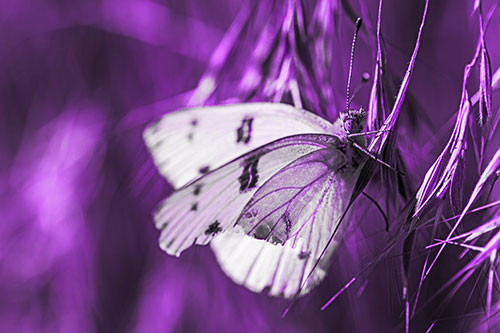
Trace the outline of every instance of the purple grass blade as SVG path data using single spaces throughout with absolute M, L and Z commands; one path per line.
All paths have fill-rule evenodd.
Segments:
M 499 66 L 493 75 L 492 80 L 492 90 L 496 90 L 500 88 L 500 66 Z
M 349 282 L 345 284 L 343 288 L 340 290 L 333 296 L 321 307 L 321 311 L 323 311 L 341 294 L 353 283 L 357 280 L 356 279 L 354 276 Z
M 478 212 L 484 210 L 500 205 L 500 200 L 498 200 L 488 204 L 469 210 L 467 214 L 465 215 L 473 214 L 471 213 Z M 446 223 L 455 219 L 458 219 L 460 216 L 460 214 L 444 219 L 441 220 L 442 223 Z M 433 221 L 435 219 L 430 219 L 432 220 L 426 220 L 421 224 L 425 225 Z
M 409 333 L 410 325 L 410 307 L 408 298 L 407 294 L 407 290 L 408 289 L 404 288 L 404 298 L 403 298 L 405 302 L 405 332 L 408 333 Z
M 443 176 L 441 179 L 441 183 L 435 195 L 437 199 L 442 199 L 445 195 L 450 185 L 454 180 L 456 171 L 460 168 L 460 161 L 463 161 L 465 157 L 466 147 L 466 132 L 470 110 L 470 104 L 466 93 L 465 102 L 457 120 L 459 122 L 457 134 L 453 141 L 451 153 L 446 167 L 443 172 Z
M 459 242 L 449 241 L 438 239 L 436 239 L 437 243 L 436 243 L 426 246 L 426 249 L 430 249 L 430 248 L 444 244 L 456 245 L 457 246 L 465 248 L 469 250 L 473 250 L 479 252 L 483 252 L 484 250 L 482 247 L 471 245 Z M 463 257 L 463 255 L 459 256 L 462 257 Z
M 201 78 L 196 89 L 188 102 L 188 106 L 192 106 L 203 105 L 214 91 L 217 77 L 227 59 L 228 56 L 243 28 L 251 12 L 251 9 L 246 1 L 245 1 L 237 16 L 209 60 L 207 72 Z
M 404 99 L 408 88 L 415 64 L 416 58 L 419 50 L 421 38 L 427 15 L 429 0 L 426 0 L 421 23 L 419 28 L 414 50 L 413 51 L 409 64 L 399 90 L 392 110 L 388 117 L 386 118 L 382 127 L 381 128 L 382 132 L 370 143 L 368 150 L 378 155 L 384 148 L 389 138 L 390 132 L 385 132 L 393 129 L 399 116 Z
M 470 108 L 469 96 L 466 88 L 472 69 L 480 57 L 481 45 L 481 39 L 479 39 L 476 48 L 475 53 L 472 59 L 464 68 L 462 86 L 462 94 L 459 109 L 459 114 L 453 131 L 447 144 L 426 174 L 421 184 L 416 196 L 417 200 L 413 217 L 421 215 L 424 209 L 431 203 L 439 190 L 439 197 L 443 197 L 451 182 L 458 167 L 459 157 L 464 155 L 463 149 L 466 147 L 464 140 L 467 138 L 464 131 L 467 125 L 469 116 Z M 441 169 L 444 166 L 444 162 L 448 164 L 442 172 Z M 451 157 L 445 160 L 449 153 Z M 491 17 L 492 10 L 487 17 Z
M 478 227 L 474 229 L 467 233 L 467 238 L 463 241 L 468 242 L 479 237 L 484 234 L 489 232 L 499 227 L 500 227 L 500 216 L 496 216 L 496 217 L 484 223 L 483 223 Z
M 488 135 L 488 130 L 483 128 L 491 123 L 492 91 L 491 62 L 486 45 L 485 36 L 485 31 L 483 23 L 482 4 L 479 2 L 479 21 L 480 41 L 481 45 L 479 65 L 479 93 L 480 95 L 478 113 L 478 122 L 480 129 L 477 131 L 480 137 L 480 141 L 473 146 L 475 146 L 479 156 L 476 158 L 478 162 L 478 168 L 480 169 L 482 164 L 484 152 L 486 144 L 485 139 Z M 472 136 L 474 139 L 475 135 Z
M 479 267 L 485 260 L 489 260 L 493 252 L 497 251 L 500 245 L 500 232 L 497 232 L 488 242 L 469 263 L 453 276 L 442 288 L 449 286 L 452 282 L 457 280 L 458 278 L 462 277 L 459 283 L 456 284 L 453 289 L 453 292 L 456 292 L 461 285 L 471 276 L 474 271 L 474 268 Z
M 472 138 L 474 142 L 474 149 L 479 171 L 482 165 L 484 152 L 488 141 L 494 131 L 496 124 L 491 124 L 492 112 L 492 100 L 493 82 L 491 72 L 491 63 L 488 51 L 486 46 L 485 33 L 493 14 L 500 3 L 496 1 L 490 8 L 483 23 L 482 1 L 476 3 L 478 11 L 479 34 L 479 89 L 477 93 L 473 98 L 474 105 L 477 101 L 479 104 L 477 118 L 478 125 L 472 123 L 470 129 Z
M 426 255 L 420 275 L 419 279 L 419 283 L 417 289 L 413 307 L 412 317 L 414 316 L 417 306 L 421 292 L 424 280 L 425 280 L 425 274 L 430 258 L 430 251 L 427 251 Z M 434 216 L 433 221 L 431 236 L 431 239 L 434 239 L 438 229 L 438 223 L 442 213 L 443 209 L 443 205 L 439 205 Z
M 370 94 L 367 116 L 367 127 L 369 131 L 374 131 L 380 127 L 379 120 L 381 114 L 384 119 L 385 118 L 384 99 L 382 82 L 383 70 L 383 66 L 385 59 L 385 55 L 381 45 L 381 26 L 382 6 L 383 0 L 379 0 L 377 20 L 377 52 L 373 78 L 373 82 Z
M 486 317 L 490 319 L 491 313 L 491 308 L 493 293 L 493 280 L 495 269 L 495 263 L 497 256 L 497 249 L 496 249 L 491 252 L 490 257 L 490 265 L 488 273 L 488 287 L 487 291 L 486 308 Z
M 481 0 L 474 0 L 473 11 L 472 13 L 476 12 L 480 7 L 481 5 Z
M 427 276 L 444 249 L 444 248 L 455 232 L 465 216 L 465 215 L 469 209 L 475 201 L 489 180 L 496 177 L 496 173 L 499 169 L 500 165 L 500 148 L 499 148 L 482 174 L 473 191 L 468 201 L 468 202 L 459 218 L 449 233 L 445 241 L 440 248 L 433 261 L 429 267 L 426 274 Z
M 497 216 L 493 218 L 482 224 L 478 227 L 471 230 L 455 236 L 450 238 L 450 241 L 454 241 L 458 240 L 462 238 L 467 238 L 463 241 L 467 242 L 472 240 L 495 229 L 500 226 L 500 217 Z M 436 243 L 427 246 L 426 248 L 431 248 L 439 245 L 442 243 Z M 468 214 L 472 213 L 472 209 Z M 459 216 L 453 217 L 455 218 L 461 217 Z
M 432 329 L 436 323 L 436 321 L 433 321 L 426 331 L 425 333 L 430 333 Z
M 498 108 L 496 114 L 495 119 L 493 120 L 490 132 L 487 139 L 488 141 L 492 140 L 492 138 L 496 132 L 495 131 L 499 123 L 500 119 L 500 108 Z
M 482 32 L 482 45 L 481 49 L 480 70 L 480 86 L 479 90 L 480 94 L 479 107 L 479 125 L 484 126 L 490 120 L 491 116 L 492 85 L 491 68 L 491 63 L 486 46 L 484 40 L 484 32 Z

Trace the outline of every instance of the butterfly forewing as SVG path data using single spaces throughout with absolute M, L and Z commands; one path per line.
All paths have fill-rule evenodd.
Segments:
M 215 236 L 233 226 L 248 202 L 259 188 L 275 174 L 279 176 L 279 171 L 304 156 L 308 156 L 312 152 L 329 148 L 337 138 L 333 136 L 314 134 L 307 134 L 284 138 L 263 146 L 248 153 L 219 168 L 208 173 L 177 191 L 163 202 L 155 214 L 156 225 L 162 232 L 160 238 L 160 245 L 169 254 L 178 255 L 185 249 L 193 244 L 206 244 Z
M 325 120 L 307 111 L 298 109 L 288 105 L 275 103 L 247 103 L 243 104 L 197 108 L 184 110 L 169 114 L 147 128 L 144 134 L 144 138 L 160 171 L 175 188 L 179 188 L 206 173 L 250 151 L 280 138 L 303 133 L 332 133 L 332 124 Z

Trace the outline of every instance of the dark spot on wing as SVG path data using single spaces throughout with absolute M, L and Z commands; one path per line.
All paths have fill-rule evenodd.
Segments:
M 159 214 L 166 205 L 166 204 L 167 203 L 163 202 L 162 203 L 155 207 L 152 213 L 153 216 L 155 216 Z
M 193 133 L 188 133 L 187 137 L 188 141 L 191 141 L 189 142 L 193 141 Z
M 286 238 L 287 240 L 290 236 L 290 233 L 292 225 L 292 223 L 290 219 L 288 211 L 285 211 L 283 215 L 282 214 L 282 218 L 285 224 L 285 230 Z
M 245 144 L 247 144 L 250 142 L 252 133 L 252 128 L 253 118 L 251 117 L 245 117 L 242 121 L 240 127 L 238 127 L 236 132 L 237 136 L 237 143 L 242 142 Z
M 165 145 L 165 141 L 167 140 L 163 139 L 161 139 L 159 140 L 154 143 L 153 142 L 153 147 L 158 148 L 162 146 L 164 143 Z
M 220 224 L 218 221 L 216 221 L 209 225 L 209 226 L 205 231 L 205 235 L 212 235 L 212 236 L 217 234 L 218 233 L 222 231 L 222 227 L 221 229 Z
M 267 239 L 271 231 L 271 230 L 267 224 L 263 223 L 256 228 L 252 236 L 258 239 Z
M 199 171 L 200 174 L 205 174 L 209 172 L 210 168 L 209 166 L 204 166 L 200 168 Z
M 257 227 L 253 233 L 253 237 L 257 238 L 258 239 L 265 240 L 273 244 L 282 244 L 284 243 L 282 239 L 281 239 L 277 236 L 273 234 L 273 229 L 265 222 L 263 222 Z
M 261 154 L 256 154 L 258 155 L 251 156 L 244 160 L 242 164 L 243 171 L 238 180 L 240 184 L 240 192 L 244 192 L 252 188 L 256 188 L 259 177 L 258 172 L 258 164 Z
M 196 197 L 197 196 L 201 193 L 201 190 L 203 186 L 203 184 L 196 184 L 194 187 L 193 193 Z
M 310 256 L 310 252 L 305 251 L 301 251 L 298 256 L 298 259 L 302 260 L 308 258 Z
M 245 218 L 249 219 L 257 216 L 258 215 L 258 211 L 255 209 L 251 209 L 246 211 L 245 210 L 244 217 Z
M 281 239 L 274 235 L 273 235 L 270 240 L 271 243 L 274 244 L 282 244 L 284 243 Z
M 197 211 L 198 207 L 198 203 L 196 202 L 197 203 L 193 203 L 191 206 L 190 210 L 193 211 Z
M 196 119 L 191 120 L 191 124 L 190 122 L 191 126 L 193 126 L 194 127 L 198 125 L 198 120 Z
M 264 287 L 262 291 L 263 294 L 269 294 L 272 288 L 272 286 L 271 286 L 267 285 L 269 286 Z

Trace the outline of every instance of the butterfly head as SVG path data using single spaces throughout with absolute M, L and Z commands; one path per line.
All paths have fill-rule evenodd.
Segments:
M 342 131 L 346 134 L 350 134 L 357 133 L 361 132 L 365 124 L 366 112 L 361 108 L 358 110 L 350 110 L 346 112 L 342 112 L 339 117 L 341 124 Z

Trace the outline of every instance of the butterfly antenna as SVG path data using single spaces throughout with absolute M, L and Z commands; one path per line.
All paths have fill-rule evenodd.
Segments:
M 348 79 L 347 83 L 346 100 L 346 111 L 349 111 L 350 105 L 350 88 L 352 72 L 353 64 L 354 51 L 357 37 L 359 31 L 362 24 L 362 20 L 359 16 L 356 21 L 356 27 L 353 38 L 351 48 L 350 61 Z

